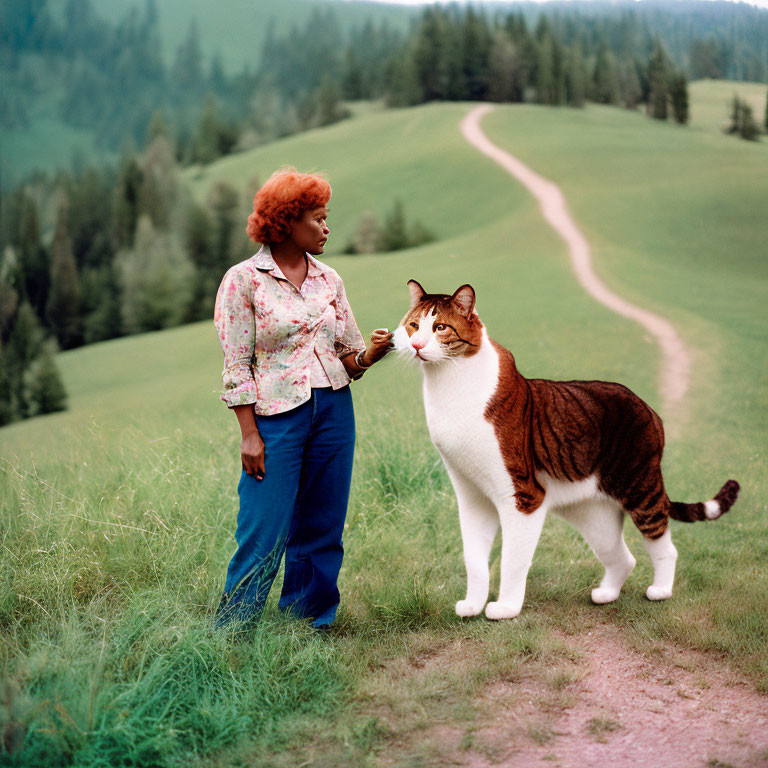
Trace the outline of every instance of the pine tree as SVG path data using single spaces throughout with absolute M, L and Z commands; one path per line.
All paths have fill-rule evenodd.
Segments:
M 13 394 L 12 379 L 13 362 L 11 359 L 7 344 L 18 306 L 18 294 L 12 286 L 5 282 L 0 273 L 0 427 L 12 422 L 17 416 Z M 7 259 L 3 258 L 2 265 L 5 269 Z
M 381 239 L 381 249 L 384 251 L 393 251 L 403 249 L 408 247 L 409 242 L 403 205 L 401 200 L 397 199 L 394 204 L 392 211 L 387 216 L 383 227 Z
M 535 67 L 537 56 L 537 44 L 529 32 L 523 14 L 510 14 L 506 20 L 504 26 L 518 52 L 518 60 L 520 67 L 520 79 L 522 86 L 521 101 L 527 100 L 526 89 L 535 88 Z
M 557 86 L 554 68 L 554 45 L 551 37 L 548 32 L 539 40 L 536 61 L 536 100 L 538 104 L 553 105 L 557 103 Z
M 518 51 L 504 30 L 499 29 L 494 31 L 489 57 L 489 83 L 488 98 L 493 101 L 500 102 L 522 102 L 524 85 Z
M 140 159 L 141 181 L 138 191 L 137 209 L 140 214 L 144 213 L 150 216 L 155 227 L 162 229 L 168 228 L 171 216 L 176 200 L 178 188 L 178 170 L 173 147 L 168 138 L 163 135 L 158 135 L 145 150 Z
M 628 109 L 635 109 L 642 101 L 643 96 L 642 87 L 638 71 L 638 66 L 634 59 L 630 58 L 621 62 L 618 75 L 619 83 L 619 88 L 621 103 Z
M 593 74 L 592 97 L 594 101 L 604 104 L 612 104 L 617 103 L 619 91 L 618 80 L 614 58 L 605 44 L 599 49 Z
M 736 95 L 734 95 L 731 109 L 730 124 L 726 130 L 727 133 L 736 134 L 746 140 L 757 141 L 759 137 L 759 127 L 754 118 L 752 107 L 746 102 L 742 100 Z
M 448 58 L 456 54 L 447 43 L 449 35 L 444 11 L 437 6 L 426 8 L 423 14 L 416 37 L 413 55 L 417 78 L 422 95 L 421 100 L 428 101 L 445 98 L 447 94 L 448 78 Z
M 476 13 L 470 5 L 465 11 L 461 30 L 462 42 L 461 50 L 462 56 L 462 70 L 465 83 L 466 98 L 473 100 L 482 100 L 486 98 L 489 84 L 489 57 L 491 46 L 491 38 L 484 15 Z
M 10 405 L 8 410 L 13 418 L 27 418 L 31 413 L 30 394 L 26 387 L 24 375 L 40 352 L 44 336 L 40 323 L 30 304 L 25 301 L 19 306 L 14 325 L 7 344 L 3 351 L 3 365 L 7 382 L 8 397 Z
M 133 250 L 120 253 L 119 260 L 122 294 L 122 317 L 125 329 L 130 333 L 156 330 L 177 325 L 182 322 L 188 312 L 192 289 L 193 268 L 181 244 L 174 235 L 155 230 L 149 217 L 143 214 L 139 219 Z
M 669 94 L 674 118 L 677 123 L 686 124 L 689 118 L 689 106 L 687 84 L 685 76 L 681 74 L 677 73 L 671 77 Z
M 18 304 L 18 292 L 0 276 L 0 348 L 5 343 L 9 335 L 13 319 L 15 317 Z
M 225 121 L 221 115 L 216 101 L 212 94 L 208 94 L 199 121 L 193 152 L 193 161 L 205 164 L 209 163 L 221 156 L 228 154 L 236 144 L 237 138 L 235 129 Z
M 420 222 L 416 221 L 409 227 L 408 234 L 408 247 L 415 247 L 434 241 L 435 238 L 433 233 Z
M 122 303 L 121 290 L 117 271 L 113 264 L 107 264 L 92 272 L 88 278 L 87 287 L 83 292 L 92 297 L 92 307 L 84 319 L 83 324 L 84 340 L 86 344 L 119 337 L 122 333 L 122 318 L 120 308 Z M 80 281 L 85 289 L 86 279 Z
M 722 51 L 715 39 L 708 40 L 694 39 L 689 46 L 689 63 L 690 74 L 693 79 L 710 78 L 720 79 L 724 76 L 722 57 Z
M 668 115 L 669 83 L 669 72 L 670 68 L 667 55 L 661 43 L 658 40 L 651 55 L 648 66 L 649 96 L 649 113 L 654 119 L 666 120 Z
M 586 70 L 580 46 L 577 42 L 569 48 L 565 69 L 565 99 L 568 106 L 580 108 L 583 107 L 586 95 L 587 77 Z
M 16 250 L 16 273 L 12 279 L 13 286 L 19 293 L 21 297 L 29 302 L 39 317 L 43 317 L 49 289 L 49 266 L 48 255 L 40 241 L 37 206 L 34 200 L 22 190 L 17 211 L 16 228 L 12 242 Z
M 297 114 L 299 125 L 299 131 L 305 131 L 311 129 L 315 124 L 315 119 L 317 111 L 317 90 L 312 91 L 304 94 L 299 100 L 297 106 Z
M 566 103 L 567 79 L 567 64 L 565 56 L 565 51 L 557 38 L 553 37 L 553 69 L 555 84 L 555 100 L 554 104 L 561 105 Z
M 185 246 L 187 254 L 195 266 L 206 268 L 212 266 L 211 224 L 209 216 L 205 209 L 192 200 L 189 202 L 185 224 Z
M 766 103 L 764 119 L 764 126 L 767 133 L 768 131 L 768 95 L 766 98 Z
M 203 73 L 203 57 L 199 31 L 197 23 L 194 19 L 190 22 L 186 37 L 177 49 L 175 58 L 170 71 L 170 81 L 177 103 L 197 102 L 205 87 L 205 79 Z
M 125 157 L 120 168 L 114 194 L 113 215 L 113 228 L 115 249 L 128 248 L 132 246 L 139 214 L 140 191 L 143 181 L 143 174 L 135 158 L 131 157 Z
M 368 94 L 363 82 L 362 63 L 355 50 L 351 47 L 346 50 L 344 65 L 344 73 L 341 86 L 343 98 L 349 100 L 359 100 L 365 98 Z
M 456 12 L 450 18 L 447 14 L 444 20 L 441 66 L 444 82 L 444 91 L 441 97 L 447 100 L 465 100 L 470 98 L 469 91 L 470 85 L 467 79 L 466 66 L 467 62 L 465 49 L 466 41 L 463 32 L 463 28 L 459 21 Z M 444 55 L 449 51 L 450 55 Z
M 4 426 L 12 422 L 18 418 L 13 391 L 11 372 L 12 365 L 7 350 L 0 346 L 0 427 Z
M 205 209 L 192 201 L 187 208 L 184 233 L 185 250 L 195 269 L 194 285 L 187 320 L 192 321 L 210 318 L 212 314 L 217 287 L 223 273 L 217 264 L 212 242 L 212 228 L 210 217 Z
M 405 107 L 414 105 L 422 101 L 422 94 L 415 62 L 413 55 L 410 51 L 406 51 L 402 55 L 395 57 L 388 80 L 388 87 L 386 97 L 387 105 L 391 107 Z
M 344 106 L 341 100 L 341 94 L 339 88 L 331 78 L 326 75 L 316 90 L 315 99 L 316 106 L 315 123 L 318 127 L 332 124 L 341 120 L 349 116 L 349 112 Z
M 63 349 L 69 349 L 81 343 L 80 292 L 78 273 L 73 254 L 68 222 L 68 202 L 65 198 L 59 205 L 53 241 L 50 280 L 51 287 L 46 308 L 46 318 Z
M 25 377 L 33 415 L 40 415 L 65 410 L 67 402 L 67 394 L 49 345 L 45 344 L 40 355 L 27 372 Z
M 378 222 L 375 216 L 370 211 L 366 211 L 362 215 L 358 224 L 353 243 L 354 252 L 362 254 L 377 252 L 381 247 L 381 230 Z
M 732 134 L 739 133 L 740 126 L 742 122 L 742 101 L 735 93 L 731 102 L 730 117 L 730 122 L 728 126 L 723 129 L 725 133 Z
M 112 226 L 115 179 L 111 169 L 99 170 L 91 167 L 71 178 L 65 177 L 67 182 L 63 185 L 69 200 L 68 219 L 73 255 L 79 271 L 85 268 L 96 268 L 111 262 L 114 252 L 114 234 Z
M 148 146 L 161 135 L 170 141 L 171 133 L 163 111 L 158 108 L 153 114 L 148 126 L 146 134 L 145 145 Z
M 208 86 L 212 93 L 216 93 L 221 98 L 226 98 L 228 92 L 230 87 L 230 82 L 225 73 L 220 53 L 216 51 L 212 58 L 208 80 Z
M 211 251 L 215 257 L 211 267 L 218 282 L 228 268 L 237 261 L 240 254 L 236 249 L 236 229 L 243 230 L 244 226 L 240 220 L 239 205 L 239 196 L 236 189 L 225 182 L 218 182 L 210 187 L 207 199 L 207 204 L 210 217 L 211 230 L 210 234 Z

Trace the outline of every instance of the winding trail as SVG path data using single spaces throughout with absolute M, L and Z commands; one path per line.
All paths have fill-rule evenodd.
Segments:
M 516 158 L 492 143 L 485 135 L 480 127 L 480 119 L 494 108 L 487 104 L 473 108 L 461 122 L 460 129 L 467 141 L 482 153 L 488 156 L 525 186 L 537 200 L 544 217 L 568 246 L 574 271 L 581 285 L 593 298 L 619 315 L 636 321 L 653 336 L 661 348 L 663 359 L 661 373 L 660 390 L 664 412 L 668 414 L 682 401 L 688 390 L 690 379 L 690 356 L 687 348 L 671 323 L 659 315 L 630 303 L 607 288 L 594 271 L 591 261 L 589 244 L 570 214 L 564 196 L 558 186 L 535 172 Z

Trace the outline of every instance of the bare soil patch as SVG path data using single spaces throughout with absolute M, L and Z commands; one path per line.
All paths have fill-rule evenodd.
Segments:
M 550 766 L 570 768 L 653 766 L 657 768 L 765 768 L 768 764 L 768 698 L 757 693 L 749 681 L 712 655 L 658 643 L 647 653 L 631 649 L 614 626 L 605 625 L 583 637 L 562 638 L 571 652 L 549 662 L 542 658 L 521 664 L 517 673 L 483 686 L 463 715 L 445 708 L 445 700 L 427 708 L 414 728 L 408 731 L 407 712 L 381 711 L 392 735 L 388 746 L 378 754 L 378 766 L 467 766 L 471 768 Z M 446 669 L 458 660 L 455 646 L 410 665 L 411 687 L 425 686 L 424 677 Z M 482 656 L 482 648 L 464 646 L 469 656 L 459 664 L 467 674 Z

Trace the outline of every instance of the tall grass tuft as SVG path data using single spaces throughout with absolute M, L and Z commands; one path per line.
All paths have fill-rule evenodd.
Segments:
M 165 608 L 150 599 L 146 608 L 126 612 L 120 620 L 105 624 L 100 644 L 94 641 L 89 618 L 70 620 L 47 637 L 30 643 L 15 662 L 16 675 L 39 704 L 22 726 L 27 731 L 23 746 L 7 756 L 10 765 L 165 766 L 179 764 L 234 744 L 244 735 L 278 746 L 286 720 L 319 712 L 338 704 L 346 685 L 342 671 L 333 661 L 331 648 L 302 625 L 290 625 L 278 619 L 266 619 L 244 639 L 213 631 L 208 624 L 183 615 L 169 616 Z
M 321 638 L 305 623 L 281 616 L 273 594 L 260 624 L 245 631 L 213 630 L 213 612 L 221 593 L 227 560 L 234 547 L 237 476 L 232 465 L 237 446 L 226 424 L 198 431 L 177 429 L 167 439 L 150 441 L 138 426 L 113 433 L 94 424 L 84 435 L 71 434 L 66 455 L 39 462 L 4 461 L 0 466 L 2 517 L 0 622 L 6 642 L 0 649 L 5 678 L 0 730 L 5 736 L 1 760 L 11 766 L 175 766 L 238 749 L 241 740 L 274 752 L 290 741 L 291 723 L 319 721 L 348 704 L 354 681 L 378 654 L 403 644 L 414 630 L 453 633 L 462 629 L 451 607 L 461 581 L 459 536 L 453 495 L 441 464 L 420 426 L 404 423 L 383 434 L 363 424 L 346 535 L 347 555 L 340 585 L 344 597 L 335 637 Z M 368 750 L 375 737 L 350 731 L 350 750 Z
M 73 460 L 39 468 L 6 462 L 1 465 L 2 531 L 0 622 L 5 640 L 0 652 L 5 678 L 0 705 L 1 761 L 9 765 L 171 766 L 188 764 L 192 757 L 219 751 L 246 736 L 274 745 L 284 737 L 286 721 L 324 711 L 338 704 L 348 683 L 345 668 L 334 656 L 333 648 L 302 622 L 289 622 L 271 607 L 260 624 L 246 633 L 213 630 L 212 609 L 217 601 L 234 526 L 234 489 L 222 482 L 221 454 L 205 438 L 180 436 L 164 450 L 148 444 L 139 432 L 128 433 L 115 443 L 102 444 L 98 462 L 84 439 L 73 447 Z

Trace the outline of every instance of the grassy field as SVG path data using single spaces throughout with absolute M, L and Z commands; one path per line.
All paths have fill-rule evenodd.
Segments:
M 698 80 L 689 84 L 689 95 L 693 108 L 691 116 L 690 127 L 697 131 L 720 132 L 729 122 L 733 97 L 738 96 L 752 107 L 755 119 L 764 129 L 764 124 L 768 86 L 761 83 L 738 82 L 722 80 Z
M 640 561 L 617 604 L 596 609 L 588 599 L 601 568 L 577 534 L 556 520 L 548 521 L 531 571 L 523 616 L 512 624 L 457 619 L 451 611 L 464 586 L 454 495 L 424 426 L 419 373 L 387 359 L 354 385 L 358 441 L 337 634 L 317 639 L 303 624 L 284 622 L 271 605 L 258 631 L 241 638 L 212 633 L 209 624 L 233 547 L 239 436 L 235 420 L 217 400 L 221 355 L 211 322 L 101 344 L 60 355 L 71 410 L 0 430 L 1 614 L 4 722 L 25 749 L 0 759 L 16 765 L 229 765 L 374 765 L 380 748 L 441 719 L 473 722 L 472 695 L 492 680 L 535 669 L 559 690 L 572 660 L 559 637 L 593 631 L 606 622 L 621 628 L 628 643 L 645 647 L 662 640 L 715 651 L 768 689 L 764 619 L 766 610 L 765 435 L 765 261 L 768 149 L 705 131 L 683 129 L 612 109 L 561 110 L 500 106 L 484 123 L 489 136 L 562 186 L 573 212 L 594 245 L 598 271 L 615 290 L 670 317 L 696 353 L 688 410 L 673 423 L 664 467 L 671 496 L 684 500 L 706 498 L 730 475 L 743 482 L 743 497 L 729 516 L 713 525 L 673 526 L 680 557 L 675 598 L 653 605 L 642 596 L 651 570 L 636 533 L 627 526 L 628 542 Z M 567 255 L 520 186 L 463 143 L 456 125 L 469 106 L 455 104 L 362 114 L 355 120 L 276 143 L 189 173 L 197 195 L 218 178 L 240 186 L 284 163 L 327 171 L 335 190 L 331 207 L 333 247 L 340 251 L 364 209 L 383 214 L 399 196 L 412 216 L 437 233 L 437 242 L 402 254 L 328 258 L 342 275 L 362 330 L 395 325 L 407 307 L 406 279 L 417 278 L 431 291 L 451 291 L 465 281 L 476 286 L 480 314 L 494 337 L 511 348 L 526 376 L 619 379 L 655 405 L 659 354 L 641 330 L 588 300 L 570 274 Z M 406 674 L 411 663 L 445 649 L 458 663 L 438 666 L 416 683 Z M 414 766 L 440 745 L 422 744 L 408 752 Z

